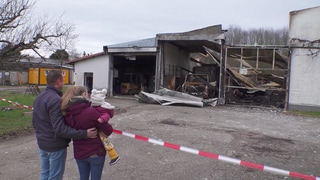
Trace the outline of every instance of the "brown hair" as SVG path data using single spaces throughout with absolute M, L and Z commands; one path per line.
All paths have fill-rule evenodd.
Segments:
M 55 70 L 50 70 L 47 75 L 46 78 L 47 84 L 50 85 L 54 85 L 57 80 L 63 79 L 63 76 L 61 71 Z
M 74 86 L 69 86 L 62 97 L 61 108 L 62 114 L 65 115 L 66 115 L 66 110 L 69 106 L 72 101 L 73 103 L 72 99 L 73 97 L 78 96 L 82 96 L 83 93 L 87 93 L 87 88 L 83 86 L 76 86 L 72 85 Z

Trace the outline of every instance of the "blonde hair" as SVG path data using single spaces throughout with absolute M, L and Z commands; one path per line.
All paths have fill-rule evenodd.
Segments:
M 76 86 L 72 85 L 74 86 L 69 86 L 66 90 L 63 96 L 62 95 L 61 110 L 63 115 L 66 115 L 66 110 L 69 106 L 72 101 L 72 97 L 73 98 L 76 96 L 82 96 L 83 93 L 87 93 L 87 88 L 83 86 Z

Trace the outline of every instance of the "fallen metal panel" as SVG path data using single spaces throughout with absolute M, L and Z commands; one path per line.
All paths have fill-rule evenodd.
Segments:
M 203 101 L 202 103 L 202 98 L 195 97 L 188 94 L 170 90 L 165 88 L 161 88 L 163 89 L 159 89 L 156 93 L 152 93 L 140 92 L 139 95 L 135 95 L 136 98 L 140 101 L 148 103 L 154 104 L 158 103 L 162 105 L 170 105 L 177 104 L 193 106 L 199 107 L 203 107 L 204 105 Z

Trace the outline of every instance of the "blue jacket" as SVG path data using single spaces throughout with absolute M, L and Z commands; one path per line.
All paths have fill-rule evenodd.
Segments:
M 63 149 L 67 147 L 71 139 L 75 138 L 76 139 L 86 138 L 87 135 L 86 130 L 77 130 L 72 128 L 68 126 L 64 123 L 64 118 L 61 112 L 61 100 L 62 92 L 55 88 L 51 86 L 47 86 L 45 90 L 41 92 L 35 100 L 33 104 L 33 109 L 32 124 L 36 131 L 36 136 L 38 145 L 41 150 L 47 151 L 51 152 L 56 151 Z

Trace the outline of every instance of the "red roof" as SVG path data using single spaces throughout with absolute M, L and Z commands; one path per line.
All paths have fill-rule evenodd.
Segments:
M 104 52 L 100 52 L 98 53 L 93 54 L 86 56 L 85 56 L 71 60 L 66 62 L 68 64 L 72 64 L 76 62 L 90 59 L 96 57 L 101 56 L 106 54 Z

